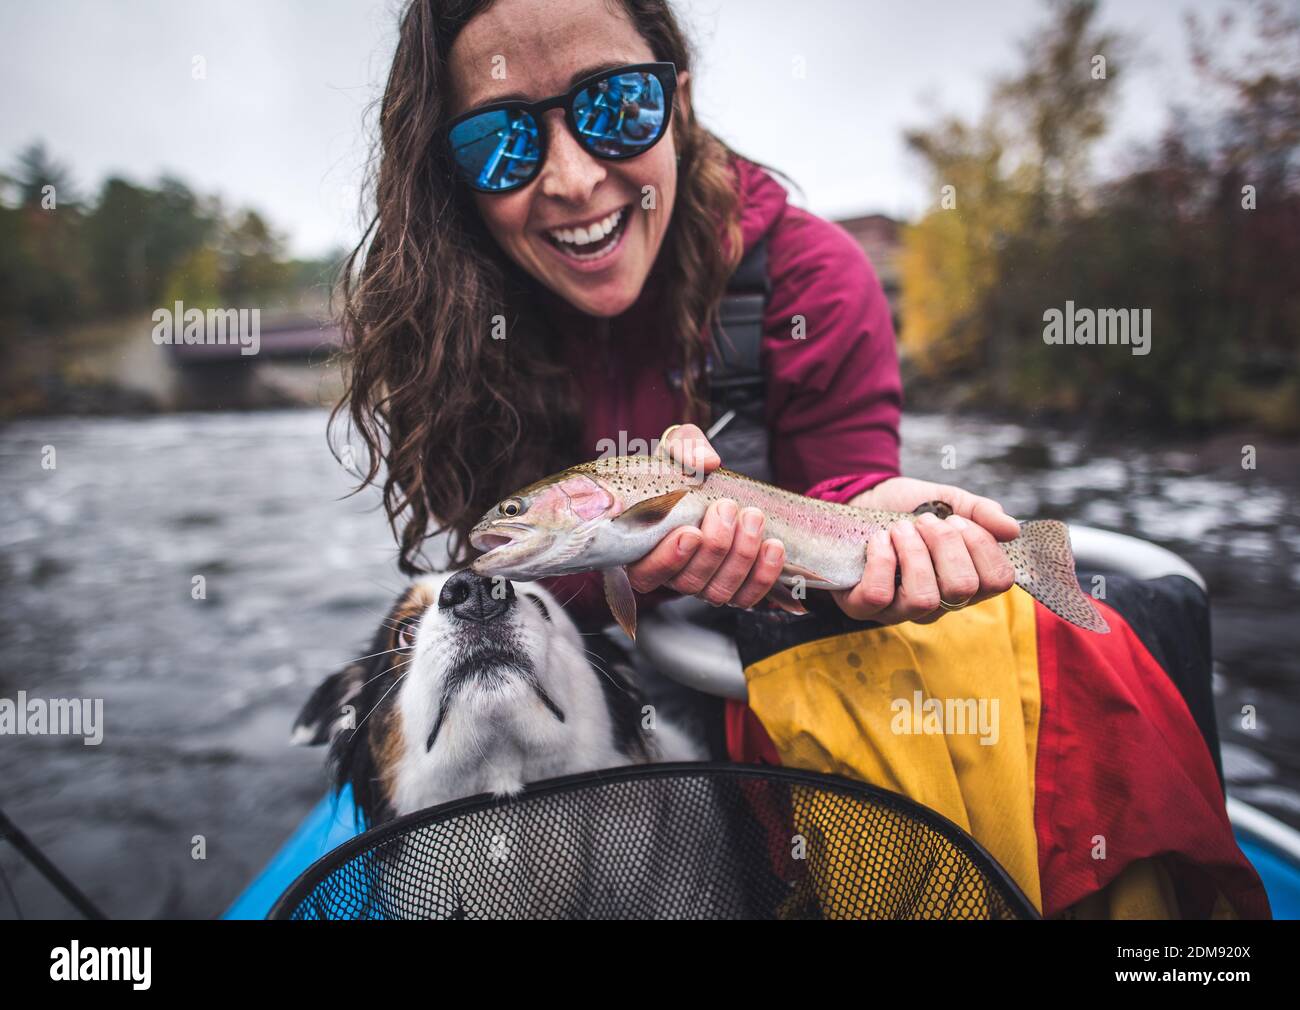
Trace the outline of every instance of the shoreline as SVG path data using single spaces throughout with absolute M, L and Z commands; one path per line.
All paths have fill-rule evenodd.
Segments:
M 1138 445 L 1146 449 L 1181 450 L 1200 456 L 1208 451 L 1215 460 L 1215 467 L 1240 466 L 1242 447 L 1265 448 L 1273 459 L 1280 454 L 1296 472 L 1300 472 L 1300 445 L 1285 434 L 1239 422 L 1214 428 L 1145 424 L 1127 419 L 1114 425 L 1096 417 L 1083 418 L 1048 410 L 1017 411 L 1003 407 L 956 405 L 928 395 L 910 396 L 905 390 L 903 416 L 949 417 L 981 423 L 1023 427 L 1030 436 L 1010 451 L 1018 464 L 1034 469 L 1050 467 L 1045 444 L 1058 436 L 1080 441 L 1087 450 L 1116 456 Z M 336 399 L 321 395 L 337 376 L 327 376 L 318 366 L 262 366 L 264 371 L 274 370 L 274 376 L 258 375 L 259 381 L 233 403 L 225 404 L 202 400 L 166 402 L 143 391 L 110 384 L 62 390 L 56 404 L 45 407 L 0 413 L 0 431 L 16 423 L 45 420 L 76 419 L 130 420 L 189 414 L 219 414 L 332 409 Z M 1044 438 L 1032 437 L 1039 430 Z

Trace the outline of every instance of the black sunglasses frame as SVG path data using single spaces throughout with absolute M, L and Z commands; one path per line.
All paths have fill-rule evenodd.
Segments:
M 657 145 L 670 130 L 678 74 L 674 63 L 668 62 L 650 62 L 617 67 L 597 72 L 577 82 L 564 93 L 532 103 L 516 100 L 508 100 L 477 107 L 455 118 L 440 131 L 441 142 L 451 160 L 454 172 L 473 190 L 490 194 L 504 194 L 516 192 L 535 181 L 548 156 L 549 133 L 541 115 L 554 108 L 563 108 L 568 129 L 584 151 L 601 160 L 620 161 L 640 156 Z M 622 155 L 600 153 L 591 149 L 580 132 L 574 114 L 574 105 L 580 94 L 607 78 L 637 72 L 654 74 L 664 93 L 665 116 L 659 135 L 649 144 L 635 151 Z M 539 156 L 532 174 L 525 180 L 506 189 L 482 188 L 469 179 L 461 168 L 451 147 L 451 132 L 460 124 L 481 115 L 500 111 L 528 113 L 537 125 Z

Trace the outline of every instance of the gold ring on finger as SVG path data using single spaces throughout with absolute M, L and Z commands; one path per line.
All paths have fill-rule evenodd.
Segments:
M 676 423 L 665 429 L 658 440 L 658 451 L 663 455 L 671 455 L 666 450 L 668 436 L 676 429 L 683 425 L 680 423 Z

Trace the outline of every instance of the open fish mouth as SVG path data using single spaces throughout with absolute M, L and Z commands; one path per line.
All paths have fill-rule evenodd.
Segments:
M 469 535 L 470 543 L 478 550 L 488 552 L 513 543 L 529 531 L 523 526 L 510 526 L 498 524 L 481 530 L 472 530 Z

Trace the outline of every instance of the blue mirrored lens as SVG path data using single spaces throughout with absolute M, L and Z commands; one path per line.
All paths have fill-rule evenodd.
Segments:
M 463 121 L 450 130 L 450 142 L 456 164 L 469 182 L 480 189 L 492 191 L 508 190 L 528 182 L 536 172 L 540 155 L 537 123 L 529 113 L 513 110 L 499 110 L 486 112 Z
M 629 72 L 613 75 L 582 91 L 574 101 L 573 112 L 579 133 L 587 146 L 595 155 L 609 157 L 631 157 L 651 146 L 662 134 L 667 116 L 664 89 L 657 77 L 647 72 Z

